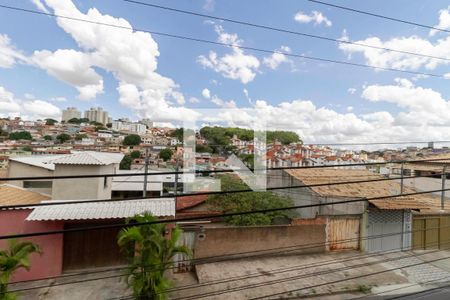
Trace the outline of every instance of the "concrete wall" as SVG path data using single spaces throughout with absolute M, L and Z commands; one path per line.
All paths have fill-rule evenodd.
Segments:
M 31 241 L 39 245 L 42 251 L 42 255 L 36 254 L 32 254 L 31 259 L 31 267 L 29 272 L 24 269 L 18 270 L 13 277 L 13 281 L 34 280 L 49 277 L 58 276 L 62 274 L 63 246 L 63 236 L 59 234 L 54 235 L 49 235 L 39 236 L 21 239 L 21 241 Z M 44 222 L 26 221 L 25 219 L 32 210 L 24 209 L 22 210 L 16 210 L 0 211 L 0 235 L 6 235 L 37 232 L 53 230 L 59 230 L 63 229 L 63 222 Z M 0 249 L 7 249 L 7 240 L 0 240 Z
M 279 195 L 284 196 L 289 198 L 293 201 L 295 206 L 315 204 L 321 203 L 321 198 L 316 194 L 309 188 L 291 188 L 287 189 L 283 189 L 273 190 L 273 192 Z M 302 186 L 305 184 L 292 176 L 291 176 L 286 172 L 282 170 L 269 170 L 267 176 L 267 187 L 279 187 Z M 308 208 L 297 209 L 298 218 L 315 218 L 319 213 L 319 207 L 312 207 Z
M 296 249 L 296 251 L 290 251 L 285 253 L 299 254 L 297 253 L 318 253 L 325 252 L 326 232 L 326 224 L 313 224 L 311 225 L 292 225 L 270 226 L 240 227 L 229 227 L 205 228 L 197 234 L 194 251 L 194 258 L 204 258 L 217 256 L 238 254 L 242 257 L 246 251 L 248 256 L 263 254 L 278 254 L 283 253 L 283 251 Z M 315 247 L 310 247 L 312 243 Z M 303 248 L 302 245 L 308 245 Z M 261 251 L 256 253 L 253 251 Z M 297 246 L 289 248 L 291 246 Z
M 328 215 L 358 215 L 364 213 L 365 205 L 363 201 L 362 201 L 359 202 L 321 206 L 302 208 L 297 209 L 298 218 L 314 218 L 319 215 L 327 216 Z M 277 194 L 288 197 L 293 201 L 295 206 L 325 203 L 331 203 L 350 200 L 356 198 L 346 197 L 324 197 L 319 195 L 310 188 L 287 188 L 289 189 L 272 190 Z M 303 182 L 293 177 L 283 170 L 270 170 L 267 176 L 268 180 L 267 187 L 277 187 L 304 186 Z
M 49 176 L 53 176 L 53 171 L 46 169 L 29 165 L 14 161 L 10 161 L 9 164 L 8 177 L 18 177 Z M 28 190 L 29 190 L 50 195 L 52 194 L 51 188 L 38 188 L 34 189 L 29 187 Z M 8 184 L 17 185 L 15 186 L 23 187 L 23 181 L 8 181 Z M 44 181 L 50 181 L 48 180 L 41 180 Z
M 106 186 L 104 177 L 100 177 L 98 178 L 63 179 L 54 180 L 53 184 L 52 197 L 53 200 L 71 200 L 94 199 L 106 199 L 111 198 L 112 177 L 108 177 L 106 180 Z M 106 166 L 84 165 L 56 165 L 54 174 L 55 176 L 97 174 L 112 174 L 116 173 L 116 165 L 111 164 Z

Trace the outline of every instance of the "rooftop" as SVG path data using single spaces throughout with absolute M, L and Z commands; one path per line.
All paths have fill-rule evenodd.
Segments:
M 20 187 L 15 186 L 8 184 L 0 184 L 0 205 L 13 205 L 32 204 L 36 204 L 46 200 L 50 200 L 52 198 L 48 195 L 43 194 L 36 192 L 30 191 Z
M 400 184 L 393 180 L 359 183 L 354 183 L 314 187 L 310 188 L 322 197 L 346 197 L 355 199 L 358 198 L 371 198 L 389 196 L 397 196 L 400 192 Z M 317 168 L 319 169 L 307 169 L 287 170 L 286 172 L 308 185 L 356 181 L 372 180 L 385 178 L 382 176 L 371 172 L 367 170 L 351 169 Z M 381 199 L 379 200 L 369 200 L 370 203 L 381 209 L 427 209 L 435 206 L 435 202 L 434 198 L 428 195 L 415 195 L 409 196 Z M 408 187 L 404 187 L 403 193 L 413 193 L 418 191 Z
M 32 221 L 59 220 L 78 220 L 101 219 L 115 219 L 133 217 L 134 215 L 149 212 L 156 216 L 161 217 L 175 216 L 175 198 L 161 198 L 159 199 L 127 200 L 121 201 L 103 201 L 95 202 L 70 204 L 72 200 L 66 201 L 62 204 L 36 207 L 25 220 Z M 51 201 L 45 201 L 44 203 L 53 202 Z

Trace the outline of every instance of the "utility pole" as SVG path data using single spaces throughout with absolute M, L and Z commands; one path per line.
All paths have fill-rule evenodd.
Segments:
M 143 197 L 146 197 L 147 195 L 147 177 L 149 161 L 149 149 L 150 148 L 146 147 L 145 155 L 145 159 L 144 176 L 144 180 L 143 193 Z
M 178 180 L 179 164 L 179 158 L 177 153 L 176 157 L 176 161 L 175 172 L 176 170 L 175 179 L 174 195 L 175 197 L 175 206 L 177 203 L 177 196 L 178 184 Z
M 401 166 L 401 175 L 400 190 L 400 194 L 403 194 L 404 186 L 404 164 L 402 161 Z
M 445 191 L 446 185 L 445 187 L 446 175 L 446 166 L 444 165 L 441 178 L 442 178 L 442 183 L 441 200 L 441 210 L 444 210 L 445 208 Z

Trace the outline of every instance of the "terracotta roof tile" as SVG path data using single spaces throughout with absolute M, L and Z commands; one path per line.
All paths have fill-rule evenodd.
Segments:
M 27 190 L 23 188 L 15 186 L 8 184 L 0 184 L 0 205 L 13 205 L 32 204 L 36 204 L 46 200 L 50 200 L 52 198 L 48 195 L 47 195 Z

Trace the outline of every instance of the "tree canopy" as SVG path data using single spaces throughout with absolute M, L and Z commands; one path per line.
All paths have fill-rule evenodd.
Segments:
M 45 119 L 46 123 L 44 124 L 49 125 L 53 125 L 57 123 L 58 121 L 54 119 L 50 118 Z
M 140 145 L 141 141 L 141 137 L 139 135 L 135 134 L 130 134 L 125 137 L 123 141 L 123 145 L 130 146 L 135 146 Z
M 132 161 L 132 159 L 130 155 L 125 155 L 121 161 L 119 167 L 119 169 L 124 170 L 130 170 Z
M 170 160 L 173 154 L 173 151 L 171 149 L 167 148 L 163 149 L 159 152 L 159 157 L 165 161 Z
M 60 143 L 64 143 L 72 138 L 71 137 L 71 136 L 65 133 L 62 133 L 58 135 L 57 134 L 56 139 L 60 141 Z
M 22 140 L 20 139 L 27 140 L 32 140 L 32 136 L 31 136 L 30 132 L 26 131 L 20 131 L 18 132 L 13 132 L 9 134 L 9 139 L 12 140 Z
M 44 138 L 44 140 L 52 140 L 53 139 L 52 136 L 48 135 L 46 135 L 42 138 Z
M 130 153 L 131 158 L 136 159 L 136 158 L 140 158 L 141 154 L 141 152 L 137 150 L 135 150 Z
M 80 133 L 75 135 L 75 140 L 79 141 L 83 139 L 88 137 L 87 134 L 83 133 Z
M 268 209 L 293 206 L 293 202 L 288 198 L 276 194 L 271 192 L 251 192 L 215 195 L 210 195 L 207 200 L 209 204 L 225 213 L 243 212 L 247 211 Z M 260 213 L 225 217 L 225 222 L 237 226 L 270 225 L 280 222 L 284 223 L 291 220 L 296 215 L 291 209 L 284 211 L 278 211 L 266 213 Z M 221 179 L 222 191 L 244 190 L 249 188 L 247 185 L 234 175 L 223 175 L 219 177 Z

